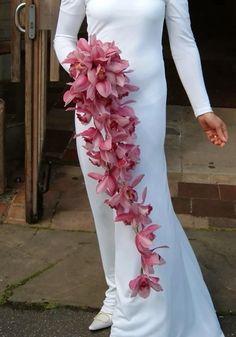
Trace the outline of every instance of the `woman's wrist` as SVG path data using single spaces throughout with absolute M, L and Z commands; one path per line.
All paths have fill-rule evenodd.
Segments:
M 207 114 L 214 114 L 214 111 L 210 110 L 212 111 L 207 111 L 200 114 L 196 116 L 196 119 L 198 119 Z
M 212 107 L 210 105 L 206 105 L 206 106 L 196 109 L 197 108 L 193 108 L 195 117 L 198 118 L 200 116 L 210 112 L 214 113 Z

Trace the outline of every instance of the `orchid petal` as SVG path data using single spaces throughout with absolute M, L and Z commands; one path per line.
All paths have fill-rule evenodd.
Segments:
M 144 203 L 146 198 L 147 192 L 147 187 L 145 187 L 142 194 L 142 203 Z
M 99 82 L 96 84 L 96 88 L 100 95 L 104 97 L 108 97 L 111 93 L 112 89 L 111 88 L 111 84 L 107 81 L 101 81 L 103 82 Z
M 101 180 L 104 176 L 101 174 L 93 172 L 89 172 L 91 173 L 88 173 L 88 176 L 96 180 Z
M 141 174 L 136 177 L 135 178 L 131 183 L 131 186 L 134 187 L 139 184 L 142 179 L 143 179 L 144 175 L 145 174 Z

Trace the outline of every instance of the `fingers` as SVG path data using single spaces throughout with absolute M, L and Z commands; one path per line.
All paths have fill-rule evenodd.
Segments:
M 222 121 L 219 127 L 217 128 L 216 129 L 217 137 L 213 137 L 215 138 L 215 140 L 214 144 L 223 147 L 228 140 L 228 133 L 227 128 L 224 122 Z
M 215 145 L 222 147 L 224 146 L 226 142 L 223 140 L 221 138 L 216 131 L 212 130 L 208 130 L 206 133 L 207 136 L 210 142 Z
M 227 140 L 227 139 L 224 134 L 223 129 L 221 124 L 217 129 L 216 127 L 216 131 L 217 135 L 222 141 L 226 142 Z
M 214 114 L 203 114 L 203 118 L 202 116 L 201 120 L 199 116 L 199 121 L 200 125 L 207 136 L 208 140 L 213 144 L 222 147 L 225 145 L 228 140 L 228 133 L 227 128 L 223 120 L 216 115 Z
M 224 122 L 222 124 L 222 131 L 224 136 L 226 140 L 227 142 L 228 140 L 228 133 L 227 128 Z
M 212 141 L 213 144 L 218 146 L 223 147 L 225 144 L 225 142 L 220 139 L 217 135 L 215 135 Z

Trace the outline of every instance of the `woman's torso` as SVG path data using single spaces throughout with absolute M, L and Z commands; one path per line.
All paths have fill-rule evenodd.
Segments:
M 146 98 L 150 98 L 154 93 L 158 93 L 162 96 L 165 92 L 165 79 L 162 49 L 162 40 L 163 24 L 165 16 L 165 0 L 85 0 L 86 6 L 86 12 L 88 27 L 88 35 L 94 34 L 103 41 L 114 41 L 122 52 L 121 56 L 129 61 L 130 67 L 134 72 L 129 75 L 132 82 L 140 86 L 139 94 Z

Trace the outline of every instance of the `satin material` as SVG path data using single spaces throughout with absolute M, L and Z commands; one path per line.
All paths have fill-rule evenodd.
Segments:
M 173 209 L 168 184 L 166 162 L 164 147 L 166 124 L 166 83 L 161 43 L 164 18 L 166 19 L 172 52 L 180 77 L 188 95 L 196 117 L 205 112 L 212 111 L 204 84 L 198 50 L 191 29 L 187 0 L 62 0 L 54 43 L 56 52 L 60 62 L 74 49 L 78 31 L 85 16 L 87 14 L 88 34 L 96 34 L 98 38 L 104 41 L 115 41 L 122 51 L 122 57 L 127 59 L 134 72 L 129 74 L 132 82 L 140 87 L 139 91 L 131 94 L 130 97 L 136 100 L 133 106 L 141 122 L 136 129 L 137 137 L 136 141 L 141 150 L 141 159 L 135 170 L 134 175 L 144 173 L 145 177 L 137 187 L 139 193 L 146 185 L 148 189 L 146 202 L 153 206 L 151 219 L 162 226 L 157 233 L 156 245 L 168 245 L 169 249 L 162 249 L 161 255 L 166 259 L 166 264 L 155 269 L 155 275 L 159 277 L 164 291 L 158 293 L 153 290 L 148 298 L 130 297 L 129 280 L 137 276 L 140 270 L 140 256 L 134 244 L 134 231 L 120 222 L 114 223 L 114 212 L 103 202 L 107 195 L 95 193 L 96 182 L 86 175 L 91 171 L 103 172 L 90 163 L 83 147 L 83 140 L 77 137 L 77 146 L 79 159 L 84 178 L 96 228 L 103 265 L 108 288 L 102 309 L 108 312 L 113 312 L 113 322 L 110 337 L 224 337 L 217 318 L 213 304 L 194 253 Z M 77 134 L 89 126 L 82 126 L 76 117 L 75 126 Z M 67 72 L 68 66 L 63 65 Z

